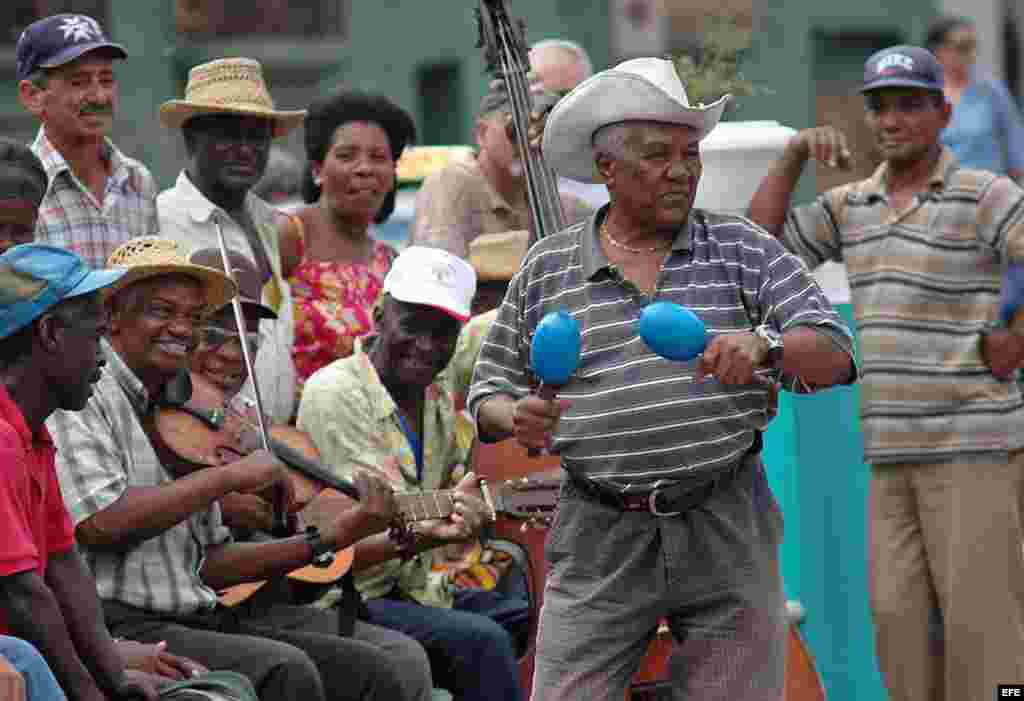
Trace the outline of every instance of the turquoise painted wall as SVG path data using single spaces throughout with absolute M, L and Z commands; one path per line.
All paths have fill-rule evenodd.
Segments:
M 831 701 L 884 701 L 887 697 L 877 666 L 868 596 L 867 551 L 867 498 L 869 487 L 869 468 L 863 461 L 858 407 L 859 389 L 854 385 L 807 396 L 781 394 L 780 412 L 766 434 L 765 462 L 770 482 L 785 514 L 786 536 L 782 549 L 783 573 L 789 598 L 801 601 L 808 613 L 801 630 L 813 653 Z M 853 329 L 852 306 L 843 303 L 837 309 Z

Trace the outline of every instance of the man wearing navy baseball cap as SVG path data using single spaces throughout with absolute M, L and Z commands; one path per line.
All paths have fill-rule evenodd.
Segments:
M 121 244 L 132 237 L 157 234 L 156 185 L 145 165 L 122 154 L 109 139 L 119 95 L 113 62 L 127 58 L 127 53 L 121 45 L 111 42 L 95 18 L 80 14 L 57 14 L 36 21 L 24 30 L 16 45 L 16 73 L 20 103 L 42 123 L 31 148 L 44 164 L 50 183 L 36 229 L 36 241 L 74 250 L 89 266 L 102 269 L 108 256 Z
M 875 53 L 865 63 L 863 87 L 867 120 L 883 162 L 871 177 L 827 190 L 814 203 L 789 209 L 792 192 L 808 159 L 845 169 L 852 160 L 844 134 L 829 126 L 807 129 L 795 135 L 753 198 L 750 215 L 813 268 L 829 259 L 846 262 L 863 370 L 860 393 L 864 459 L 872 467 L 869 519 L 871 597 L 880 667 L 892 701 L 932 701 L 944 692 L 947 699 L 989 699 L 1000 680 L 1024 680 L 1024 562 L 1020 551 L 1024 474 L 1024 398 L 1015 379 L 1024 361 L 1024 315 L 1015 313 L 1024 303 L 1024 192 L 1007 177 L 962 167 L 939 139 L 952 114 L 944 95 L 942 66 L 928 50 L 912 46 L 894 46 Z M 936 607 L 942 611 L 945 655 L 934 655 L 929 631 Z

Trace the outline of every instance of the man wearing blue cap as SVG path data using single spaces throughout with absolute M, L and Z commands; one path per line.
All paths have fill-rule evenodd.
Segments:
M 51 182 L 42 206 L 35 240 L 73 250 L 94 268 L 102 268 L 108 256 L 123 242 L 138 235 L 157 234 L 156 185 L 146 166 L 122 154 L 109 139 L 119 95 L 112 62 L 128 57 L 123 47 L 110 41 L 94 18 L 78 14 L 60 14 L 40 19 L 24 30 L 16 46 L 16 72 L 18 95 L 23 106 L 43 123 L 31 147 L 42 160 Z
M 812 267 L 831 259 L 846 262 L 859 333 L 863 372 L 860 394 L 866 461 L 871 464 L 870 525 L 871 594 L 880 664 L 892 701 L 932 701 L 944 684 L 946 699 L 991 699 L 999 682 L 1024 679 L 1024 566 L 1021 555 L 1021 501 L 1024 494 L 1024 398 L 1015 377 L 1024 360 L 1024 330 L 1010 323 L 1024 294 L 1024 192 L 1005 176 L 962 168 L 939 140 L 952 111 L 943 94 L 943 71 L 933 55 L 919 47 L 897 46 L 873 54 L 865 64 L 866 119 L 884 161 L 871 177 L 826 191 L 809 205 L 789 209 L 790 196 L 808 159 L 843 168 L 851 158 L 843 134 L 828 126 L 799 132 L 763 181 L 751 204 L 751 216 Z M 931 650 L 929 626 L 936 605 L 943 611 L 945 662 Z
M 57 481 L 54 444 L 43 422 L 56 409 L 76 411 L 85 407 L 103 364 L 99 341 L 109 330 L 98 291 L 120 279 L 124 271 L 92 271 L 72 252 L 48 246 L 27 244 L 13 247 L 0 257 L 0 518 L 5 534 L 0 541 L 0 634 L 16 635 L 37 646 L 71 701 L 137 698 L 156 699 L 156 690 L 149 681 L 125 670 L 123 659 L 105 627 L 94 580 L 75 548 L 74 532 Z

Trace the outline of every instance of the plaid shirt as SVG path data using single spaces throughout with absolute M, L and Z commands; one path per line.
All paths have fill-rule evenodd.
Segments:
M 1019 384 L 995 379 L 981 353 L 981 334 L 996 320 L 1004 265 L 1024 262 L 1024 192 L 1008 179 L 988 172 L 960 168 L 951 151 L 944 149 L 926 187 L 903 211 L 892 209 L 887 193 L 887 167 L 883 163 L 870 178 L 830 189 L 810 204 L 791 210 L 784 230 L 783 243 L 813 268 L 829 259 L 846 263 L 863 367 L 860 396 L 866 460 L 872 463 L 913 462 L 989 452 L 1003 453 L 1024 447 L 1024 401 Z
M 75 526 L 117 501 L 130 488 L 160 487 L 175 479 L 161 464 L 139 420 L 151 409 L 150 399 L 140 381 L 108 344 L 104 344 L 106 364 L 84 411 L 56 411 L 46 423 L 57 447 L 58 478 L 67 507 Z M 230 532 L 223 524 L 219 504 L 215 501 L 207 511 L 199 512 L 128 551 L 82 549 L 95 577 L 99 598 L 153 611 L 181 615 L 213 607 L 217 600 L 215 592 L 203 583 L 199 575 L 206 547 L 229 541 Z
M 120 245 L 131 238 L 159 233 L 156 205 L 156 184 L 148 169 L 140 162 L 125 156 L 108 139 L 106 156 L 110 163 L 110 174 L 107 180 L 102 205 L 75 175 L 62 155 L 45 136 L 45 129 L 41 127 L 31 148 L 43 163 L 50 181 L 48 190 L 40 208 L 35 241 L 69 249 L 78 254 L 93 268 L 104 268 L 109 255 Z

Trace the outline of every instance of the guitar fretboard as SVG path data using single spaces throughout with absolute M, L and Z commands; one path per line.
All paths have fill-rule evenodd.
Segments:
M 453 511 L 454 504 L 450 490 L 440 490 L 421 493 L 404 493 L 395 495 L 399 512 L 404 520 L 408 522 L 447 518 Z

